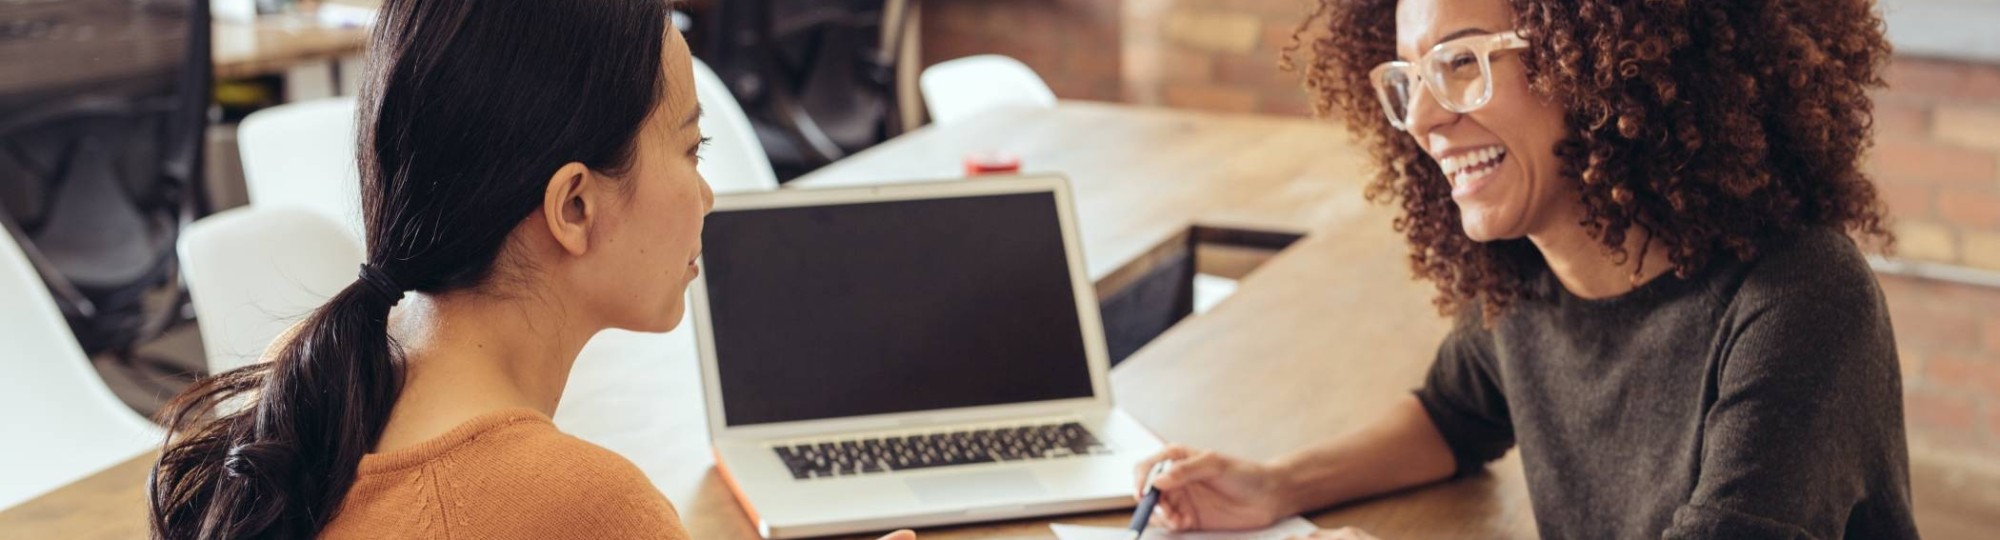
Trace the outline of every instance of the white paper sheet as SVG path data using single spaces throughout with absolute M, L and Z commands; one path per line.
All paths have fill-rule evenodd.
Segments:
M 1283 540 L 1290 537 L 1310 534 L 1318 530 L 1315 525 L 1301 517 L 1292 517 L 1267 528 L 1259 530 L 1231 531 L 1169 532 L 1156 528 L 1149 528 L 1140 540 Z M 1061 524 L 1051 524 L 1051 528 L 1060 540 L 1124 540 L 1129 534 L 1129 530 L 1122 528 L 1085 526 Z

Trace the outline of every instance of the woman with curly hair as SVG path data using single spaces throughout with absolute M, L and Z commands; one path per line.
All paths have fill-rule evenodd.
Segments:
M 1262 463 L 1176 446 L 1139 465 L 1174 459 L 1174 469 L 1157 480 L 1162 524 L 1179 530 L 1259 527 L 1287 515 L 1478 472 L 1485 464 L 1518 447 L 1541 536 L 1557 538 L 1914 538 L 1898 359 L 1883 297 L 1855 239 L 1887 246 L 1882 204 L 1858 163 L 1871 137 L 1871 98 L 1890 49 L 1869 1 L 1322 0 L 1289 55 L 1322 112 L 1344 122 L 1382 167 L 1367 197 L 1401 206 L 1395 228 L 1409 240 L 1414 273 L 1437 284 L 1440 312 L 1458 316 L 1421 388 L 1358 431 Z

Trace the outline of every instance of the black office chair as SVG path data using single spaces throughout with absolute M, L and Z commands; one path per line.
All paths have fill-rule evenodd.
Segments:
M 897 112 L 897 53 L 883 44 L 901 44 L 909 13 L 906 0 L 730 0 L 716 3 L 708 13 L 697 13 L 695 52 L 716 71 L 748 114 L 782 182 L 884 141 L 905 130 Z
M 36 58 L 77 58 L 77 48 L 98 50 L 82 57 L 103 63 L 86 66 L 51 64 L 40 68 L 45 76 L 28 81 L 0 81 L 0 195 L 0 222 L 23 248 L 56 297 L 84 349 L 93 356 L 105 352 L 125 353 L 181 318 L 186 297 L 180 285 L 174 249 L 180 228 L 206 210 L 201 192 L 202 159 L 212 82 L 209 11 L 207 0 L 68 0 L 61 2 L 19 2 L 0 7 L 0 27 L 34 30 L 0 37 L 0 50 L 13 61 L 34 62 Z M 150 56 L 143 52 L 155 47 L 181 51 Z

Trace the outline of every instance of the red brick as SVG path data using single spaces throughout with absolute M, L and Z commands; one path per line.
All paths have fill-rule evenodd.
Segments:
M 1924 376 L 1927 386 L 1990 399 L 2000 403 L 2000 361 L 1992 358 L 1978 358 L 1974 355 L 1950 351 L 1933 352 L 1925 359 Z
M 922 13 L 923 30 L 928 40 L 937 35 L 984 35 L 986 26 L 984 11 L 979 8 L 987 2 L 933 2 L 924 6 Z
M 926 66 L 963 57 L 990 52 L 990 48 L 982 37 L 968 34 L 937 34 L 928 32 L 924 39 L 922 56 Z
M 2000 100 L 2000 66 L 1986 65 L 1979 63 L 1932 59 L 1923 59 L 1898 56 L 1891 61 L 1885 74 L 1889 87 L 1888 92 L 1900 97 L 1918 96 L 1959 100 Z
M 1181 2 L 1187 5 L 1220 8 L 1232 11 L 1265 15 L 1269 18 L 1302 18 L 1307 12 L 1308 6 L 1304 0 L 1194 0 Z
M 1911 425 L 1916 430 L 1939 430 L 1966 431 L 1978 429 L 1980 421 L 1979 403 L 1972 398 L 1921 388 L 1905 390 L 1906 414 Z
M 1159 52 L 1161 60 L 1161 81 L 1166 82 L 1208 83 L 1214 80 L 1214 56 L 1177 47 L 1165 46 Z
M 1939 191 L 1937 198 L 1938 215 L 1953 224 L 1966 227 L 1993 229 L 2000 229 L 2000 196 L 1991 192 L 1956 188 L 1948 188 Z
M 1116 48 L 1107 50 L 1089 49 L 1073 51 L 1065 55 L 1064 76 L 1074 78 L 1084 78 L 1096 80 L 1116 80 L 1121 78 L 1122 59 Z
M 1073 100 L 1114 101 L 1120 98 L 1117 87 L 1117 81 L 1092 78 L 1071 77 L 1069 78 L 1055 78 L 1045 81 L 1050 85 L 1051 89 L 1060 99 Z
M 1985 320 L 1982 331 L 1985 350 L 1992 355 L 2000 355 L 2000 315 L 1988 315 Z
M 991 52 L 1011 57 L 1027 65 L 1038 74 L 1046 78 L 1052 75 L 1062 73 L 1063 59 L 1052 43 L 1032 40 L 999 40 L 991 44 Z
M 1296 77 L 1279 69 L 1276 54 L 1268 55 L 1259 53 L 1250 55 L 1228 55 L 1216 58 L 1214 79 L 1221 84 L 1259 91 L 1263 91 L 1296 88 Z
M 1013 1 L 1009 2 L 971 2 L 979 4 L 989 4 L 984 14 L 987 34 L 995 36 L 1005 36 L 1043 41 L 1054 41 L 1070 22 L 1061 14 L 1061 8 L 1049 2 L 1032 1 Z
M 1899 219 L 1927 219 L 1935 216 L 1933 202 L 1934 186 L 1927 182 L 1905 181 L 1887 181 L 1878 179 L 1876 187 L 1880 196 L 1889 207 L 1891 215 Z
M 2000 404 L 1990 400 L 1986 406 L 1986 436 L 1987 446 L 1992 450 L 1985 455 L 2000 455 Z
M 1977 189 L 1990 188 L 1995 184 L 1996 167 L 2000 167 L 2000 157 L 1991 152 L 1933 144 L 1895 140 L 1878 141 L 1874 151 L 1868 158 L 1869 168 L 1887 182 L 1916 181 L 1933 181 L 1941 184 Z
M 1260 49 L 1276 53 L 1281 53 L 1293 44 L 1300 20 L 1267 20 L 1262 33 Z M 1303 14 L 1298 18 L 1303 20 Z
M 1289 91 L 1279 91 L 1265 92 L 1260 101 L 1259 113 L 1286 116 L 1297 118 L 1309 118 L 1313 116 L 1311 105 L 1302 91 L 1294 89 Z
M 1246 90 L 1198 84 L 1172 84 L 1165 87 L 1163 98 L 1168 106 L 1224 112 L 1253 112 L 1257 105 L 1257 95 Z
M 1878 139 L 1928 134 L 1930 126 L 1930 109 L 1924 101 L 1903 99 L 1904 100 L 1876 100 L 1873 116 L 1875 132 Z
M 1972 350 L 1980 346 L 1980 326 L 1982 318 L 1974 314 L 1963 303 L 1967 299 L 1933 294 L 1918 293 L 1911 295 L 1895 295 L 1886 297 L 1897 342 L 1913 348 L 1932 350 Z

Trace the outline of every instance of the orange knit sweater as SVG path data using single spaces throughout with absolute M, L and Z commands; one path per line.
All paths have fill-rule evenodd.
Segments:
M 406 449 L 365 456 L 339 514 L 322 533 L 322 538 L 525 539 L 639 538 L 685 540 L 687 536 L 673 507 L 638 468 L 621 456 L 557 430 L 548 416 L 524 407 L 482 415 L 437 438 Z

